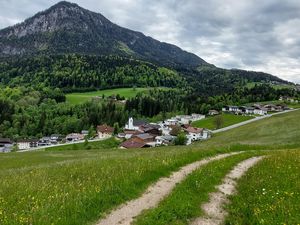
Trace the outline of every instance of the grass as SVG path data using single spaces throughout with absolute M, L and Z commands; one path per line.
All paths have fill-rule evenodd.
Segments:
M 249 120 L 255 118 L 252 116 L 246 116 L 230 114 L 222 114 L 223 120 L 223 124 L 221 127 L 221 128 L 230 126 L 241 122 Z M 215 130 L 216 128 L 215 119 L 216 118 L 211 116 L 206 118 L 205 119 L 193 122 L 192 125 L 196 127 L 209 129 L 211 130 Z
M 220 153 L 238 150 L 248 150 L 257 149 L 261 150 L 300 146 L 300 110 L 290 113 L 279 115 L 222 133 L 216 135 L 210 140 L 183 147 L 166 147 L 151 149 L 139 149 L 133 150 L 107 149 L 102 146 L 87 151 L 82 147 L 78 147 L 78 150 L 70 149 L 66 151 L 46 151 L 4 154 L 0 154 L 0 224 L 8 224 L 12 225 L 19 224 L 89 224 L 97 220 L 114 207 L 138 196 L 152 183 L 182 166 L 200 159 Z
M 134 97 L 139 93 L 144 92 L 142 93 L 146 93 L 152 88 L 118 88 L 116 89 L 111 89 L 95 91 L 91 92 L 75 93 L 71 93 L 66 95 L 66 102 L 70 103 L 71 104 L 80 104 L 90 100 L 94 97 L 102 97 L 104 94 L 106 98 L 112 95 L 117 95 L 118 93 L 121 97 L 130 98 Z M 162 89 L 166 89 L 167 88 L 161 87 Z
M 178 224 L 189 224 L 192 219 L 203 215 L 200 205 L 209 200 L 209 193 L 215 191 L 215 186 L 219 184 L 227 173 L 239 162 L 258 153 L 250 152 L 239 155 L 228 157 L 228 158 L 212 162 L 205 166 L 197 170 L 190 175 L 172 191 L 170 195 L 160 203 L 158 207 L 146 211 L 138 217 L 134 224 L 141 225 L 150 225 L 154 224 L 159 225 Z
M 231 197 L 231 203 L 228 207 L 229 215 L 226 220 L 226 224 L 266 224 L 270 225 L 274 224 L 299 224 L 300 218 L 300 164 L 300 150 L 296 151 L 286 151 L 274 154 L 260 162 L 257 166 L 249 170 L 249 171 L 240 181 L 238 185 L 238 193 L 240 194 Z
M 204 147 L 208 147 L 214 146 L 216 147 L 238 145 L 239 148 L 243 149 L 243 146 L 249 146 L 255 148 L 259 146 L 263 149 L 281 149 L 289 147 L 290 148 L 295 148 L 300 146 L 300 125 L 299 121 L 300 115 L 300 110 L 295 111 L 284 114 L 278 115 L 274 115 L 270 118 L 268 118 L 255 122 L 230 130 L 226 132 L 215 134 L 213 138 L 207 141 L 196 144 Z
M 49 147 L 44 150 L 48 151 L 58 151 L 77 150 L 83 150 L 102 149 L 108 149 L 110 150 L 118 147 L 121 142 L 115 138 L 109 138 L 109 139 L 98 141 L 88 142 L 88 144 L 82 143 L 77 143 L 59 146 Z
M 246 87 L 249 88 L 253 88 L 255 85 L 268 84 L 272 87 L 277 90 L 289 88 L 287 89 L 294 89 L 295 87 L 295 85 L 287 84 L 273 84 L 269 83 L 257 82 L 250 82 L 246 84 Z
M 117 150 L 107 153 L 102 150 L 50 152 L 39 152 L 22 154 L 18 153 L 6 154 L 13 159 L 2 167 L 0 174 L 1 181 L 0 196 L 1 201 L 0 210 L 0 224 L 7 224 L 11 225 L 18 224 L 86 224 L 95 221 L 108 211 L 116 206 L 140 195 L 149 185 L 160 177 L 167 175 L 181 166 L 199 159 L 216 154 L 218 151 L 179 151 L 175 148 L 163 148 L 159 149 L 151 149 L 146 151 L 138 150 L 129 151 Z M 25 156 L 28 161 L 20 164 L 17 159 Z M 2 161 L 9 161 L 8 157 Z

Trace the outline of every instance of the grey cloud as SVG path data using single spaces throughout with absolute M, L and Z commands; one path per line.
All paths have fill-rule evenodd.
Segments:
M 140 31 L 159 40 L 175 44 L 198 55 L 209 62 L 221 67 L 257 70 L 271 73 L 294 82 L 300 82 L 300 0 L 242 0 L 238 1 L 234 0 L 145 0 L 72 0 L 85 8 L 101 13 L 113 22 L 131 29 Z M 53 5 L 58 0 L 0 0 L 0 28 L 11 25 Z

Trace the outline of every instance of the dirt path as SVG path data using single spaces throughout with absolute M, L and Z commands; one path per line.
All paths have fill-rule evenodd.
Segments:
M 157 206 L 159 202 L 167 196 L 177 184 L 184 180 L 185 177 L 200 167 L 210 162 L 228 157 L 234 155 L 242 153 L 243 152 L 236 152 L 230 153 L 222 154 L 195 162 L 190 164 L 183 167 L 178 171 L 172 173 L 169 177 L 165 177 L 160 179 L 154 184 L 150 186 L 142 196 L 136 199 L 130 201 L 125 204 L 123 204 L 113 211 L 105 218 L 99 221 L 96 225 L 129 225 L 133 221 L 134 217 L 138 216 L 142 211 Z
M 262 156 L 258 157 L 254 157 L 241 162 L 225 177 L 222 184 L 217 187 L 217 191 L 211 194 L 209 202 L 203 205 L 202 208 L 206 215 L 206 217 L 202 217 L 195 220 L 191 225 L 218 225 L 223 223 L 225 218 L 227 214 L 223 208 L 224 204 L 228 203 L 227 196 L 234 194 L 236 190 L 236 180 L 240 178 L 253 166 L 264 157 Z

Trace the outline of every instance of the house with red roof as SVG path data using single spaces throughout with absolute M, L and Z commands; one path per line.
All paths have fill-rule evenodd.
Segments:
M 109 126 L 106 124 L 102 125 L 97 126 L 97 130 L 98 136 L 100 139 L 107 138 L 111 137 L 113 135 L 114 129 L 114 128 Z

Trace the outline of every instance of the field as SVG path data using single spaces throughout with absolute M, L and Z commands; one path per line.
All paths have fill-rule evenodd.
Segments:
M 87 144 L 83 143 L 77 143 L 59 146 L 49 147 L 44 150 L 49 151 L 55 151 L 80 150 L 92 150 L 103 149 L 101 150 L 107 149 L 111 150 L 118 147 L 121 142 L 122 141 L 117 140 L 114 138 L 109 138 L 109 139 L 97 141 L 89 142 Z
M 267 154 L 271 151 L 271 156 L 252 169 L 245 179 L 241 180 L 239 187 L 239 194 L 233 199 L 229 209 L 230 213 L 228 220 L 239 218 L 247 212 L 240 199 L 261 197 L 253 192 L 256 189 L 279 190 L 281 195 L 287 202 L 277 210 L 282 210 L 291 205 L 289 209 L 292 218 L 299 219 L 295 215 L 298 206 L 296 200 L 299 201 L 299 173 L 299 152 L 285 149 L 299 149 L 300 143 L 300 110 L 286 114 L 278 115 L 225 132 L 217 134 L 210 140 L 183 147 L 164 147 L 152 149 L 123 150 L 115 148 L 111 149 L 100 146 L 87 150 L 82 145 L 76 149 L 51 149 L 54 151 L 45 151 L 22 153 L 0 154 L 0 224 L 92 224 L 118 205 L 141 195 L 149 185 L 156 181 L 162 176 L 166 176 L 180 167 L 187 164 L 219 153 L 246 150 L 256 150 L 245 154 L 214 162 L 196 171 L 171 193 L 170 198 L 161 203 L 156 212 L 144 212 L 150 216 L 140 217 L 140 221 L 152 220 L 160 209 L 169 205 L 176 209 L 171 212 L 179 215 L 171 220 L 185 221 L 188 217 L 201 215 L 201 211 L 195 208 L 196 204 L 206 200 L 208 194 L 230 168 L 239 161 L 254 154 Z M 271 218 L 270 213 L 265 212 L 257 218 L 272 222 L 264 224 L 270 224 L 274 221 L 281 224 L 281 217 Z M 256 208 L 262 209 L 264 201 L 269 206 L 272 197 L 263 201 L 252 201 L 258 204 L 250 206 L 249 210 Z M 194 196 L 200 189 L 204 194 L 193 200 L 185 195 L 181 185 Z M 190 189 L 196 181 L 205 184 L 194 190 Z M 248 194 L 241 192 L 250 181 L 254 183 L 247 189 Z M 178 194 L 185 197 L 177 203 L 172 196 L 178 196 Z M 277 153 L 277 150 L 283 150 L 294 154 Z M 169 218 L 168 211 L 162 211 L 165 212 L 164 218 Z M 216 179 L 201 179 L 206 176 Z M 293 192 L 296 197 L 289 197 Z M 255 182 L 255 177 L 259 178 Z
M 134 97 L 139 93 L 143 92 L 145 93 L 152 88 L 116 88 L 118 89 L 113 89 L 101 90 L 92 92 L 76 93 L 67 94 L 66 97 L 66 101 L 72 104 L 78 104 L 83 103 L 90 100 L 94 97 L 102 97 L 103 95 L 106 97 L 108 97 L 112 95 L 116 95 L 118 94 L 122 97 L 129 98 Z
M 255 118 L 252 116 L 246 116 L 230 114 L 222 114 L 223 119 L 223 123 L 221 127 L 221 128 L 229 126 L 245 121 Z M 214 121 L 215 121 L 215 117 L 208 117 L 206 118 L 192 123 L 192 125 L 196 127 L 210 129 L 210 130 L 214 130 L 216 129 L 216 125 Z
M 190 219 L 203 215 L 200 207 L 201 203 L 207 201 L 209 197 L 209 193 L 215 190 L 215 186 L 220 183 L 223 177 L 229 172 L 231 168 L 239 162 L 259 153 L 253 152 L 248 153 L 229 157 L 229 158 L 216 161 L 211 163 L 195 172 L 179 185 L 174 190 L 166 199 L 161 202 L 159 206 L 153 209 L 146 211 L 137 218 L 134 224 L 143 225 L 150 225 L 154 224 L 158 225 L 181 224 L 189 224 Z
M 278 90 L 283 89 L 287 89 L 285 88 L 291 89 L 295 88 L 295 85 L 287 84 L 270 84 L 272 87 Z M 257 82 L 249 82 L 251 83 L 247 83 L 246 87 L 248 88 L 252 88 L 256 85 L 260 85 L 265 83 Z
M 241 179 L 239 183 L 238 190 L 239 194 L 231 198 L 231 203 L 228 207 L 229 215 L 225 224 L 275 224 L 299 224 L 300 218 L 300 164 L 300 150 L 296 151 L 286 151 L 274 154 L 272 154 L 256 167 L 251 169 L 248 174 Z

